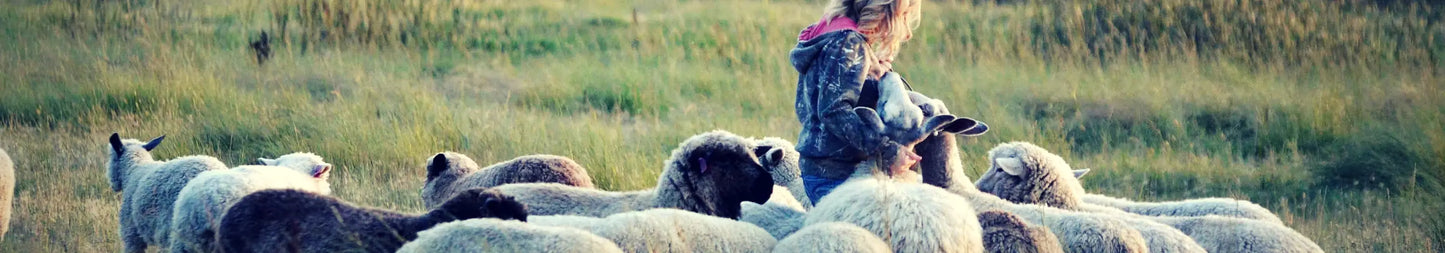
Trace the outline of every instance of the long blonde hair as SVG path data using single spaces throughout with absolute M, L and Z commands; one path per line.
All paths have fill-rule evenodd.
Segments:
M 920 23 L 918 10 L 922 0 L 831 0 L 824 10 L 823 20 L 831 20 L 839 16 L 847 17 L 855 21 L 860 32 L 864 34 L 872 50 L 866 54 L 870 59 L 870 63 L 876 62 L 881 59 L 891 59 L 895 57 L 902 43 L 911 36 L 912 32 Z M 877 64 L 871 65 L 881 67 Z

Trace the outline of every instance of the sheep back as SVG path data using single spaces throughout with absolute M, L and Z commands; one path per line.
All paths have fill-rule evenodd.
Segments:
M 429 159 L 427 163 L 428 179 L 422 190 L 423 198 L 427 207 L 431 207 L 444 201 L 457 192 L 475 188 L 489 188 L 505 184 L 524 183 L 555 183 L 584 188 L 596 188 L 585 168 L 569 158 L 555 155 L 527 155 L 490 165 L 484 168 L 477 169 L 475 161 L 462 154 L 451 152 L 443 152 Z
M 973 208 L 962 198 L 936 187 L 919 183 L 898 183 L 888 179 L 868 178 L 857 178 L 844 183 L 822 199 L 806 215 L 805 226 L 829 222 L 841 222 L 850 223 L 868 230 L 889 243 L 895 252 L 983 252 L 982 232 Z
M 622 252 L 618 246 L 609 240 L 579 229 L 563 227 L 542 226 L 513 220 L 483 219 L 470 219 L 445 223 L 419 233 L 416 239 L 403 245 L 397 253 L 447 252 L 595 252 L 599 253 Z
M 779 241 L 772 252 L 777 253 L 849 253 L 853 252 L 866 253 L 879 253 L 892 252 L 887 243 L 871 232 L 855 225 L 839 222 L 826 222 L 808 226 Z

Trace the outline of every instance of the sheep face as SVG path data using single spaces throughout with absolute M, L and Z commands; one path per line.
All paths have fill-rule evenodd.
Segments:
M 475 218 L 495 218 L 505 220 L 513 220 L 526 221 L 527 214 L 524 205 L 513 198 L 497 191 L 478 188 L 461 192 L 455 195 L 437 209 L 447 213 L 459 220 L 463 220 Z
M 673 167 L 680 176 L 664 175 L 662 179 L 676 188 L 691 192 L 693 196 L 709 199 L 708 203 L 715 203 L 722 206 L 706 207 L 713 210 L 713 215 L 734 219 L 739 216 L 740 202 L 765 203 L 771 195 L 774 183 L 771 175 L 762 165 L 753 150 L 756 146 L 751 141 L 724 131 L 714 131 L 687 139 L 674 154 L 669 167 Z
M 799 154 L 795 149 L 792 143 L 782 139 L 774 137 L 768 137 L 759 141 L 757 146 L 754 150 L 754 154 L 758 157 L 761 163 L 769 172 L 772 176 L 772 180 L 777 184 L 782 185 L 798 180 L 801 176 L 801 170 L 798 166 Z
M 159 146 L 166 136 L 161 136 L 146 142 L 141 142 L 135 139 L 122 139 L 117 133 L 113 133 L 108 140 L 109 149 L 106 149 L 110 155 L 110 159 L 107 165 L 108 174 L 110 178 L 113 191 L 117 192 L 122 191 L 124 178 L 129 174 L 128 170 L 142 161 L 147 161 L 152 159 L 149 151 Z
M 1055 207 L 1076 207 L 1078 199 L 1074 194 L 1082 194 L 1083 188 L 1074 177 L 1081 176 L 1088 170 L 1072 171 L 1062 158 L 1030 143 L 1022 142 L 1012 142 L 999 145 L 989 152 L 991 166 L 975 184 L 980 191 L 992 194 L 1014 203 L 1042 204 Z

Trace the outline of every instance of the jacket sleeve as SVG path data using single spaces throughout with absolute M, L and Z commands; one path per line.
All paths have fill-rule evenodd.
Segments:
M 838 47 L 825 53 L 827 68 L 819 79 L 823 82 L 817 98 L 816 116 L 820 119 L 823 131 L 843 140 L 856 149 L 873 154 L 884 146 L 888 140 L 881 132 L 862 120 L 853 110 L 863 91 L 866 71 L 869 65 L 865 56 L 866 45 L 862 36 L 848 36 Z

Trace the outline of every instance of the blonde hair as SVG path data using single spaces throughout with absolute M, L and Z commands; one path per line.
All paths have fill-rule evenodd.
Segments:
M 859 32 L 864 34 L 871 49 L 866 55 L 875 62 L 879 59 L 890 59 L 896 55 L 903 41 L 912 36 L 912 30 L 919 26 L 918 10 L 922 0 L 831 0 L 824 10 L 823 20 L 831 20 L 841 16 L 851 18 L 858 26 Z M 903 15 L 910 10 L 908 16 Z

